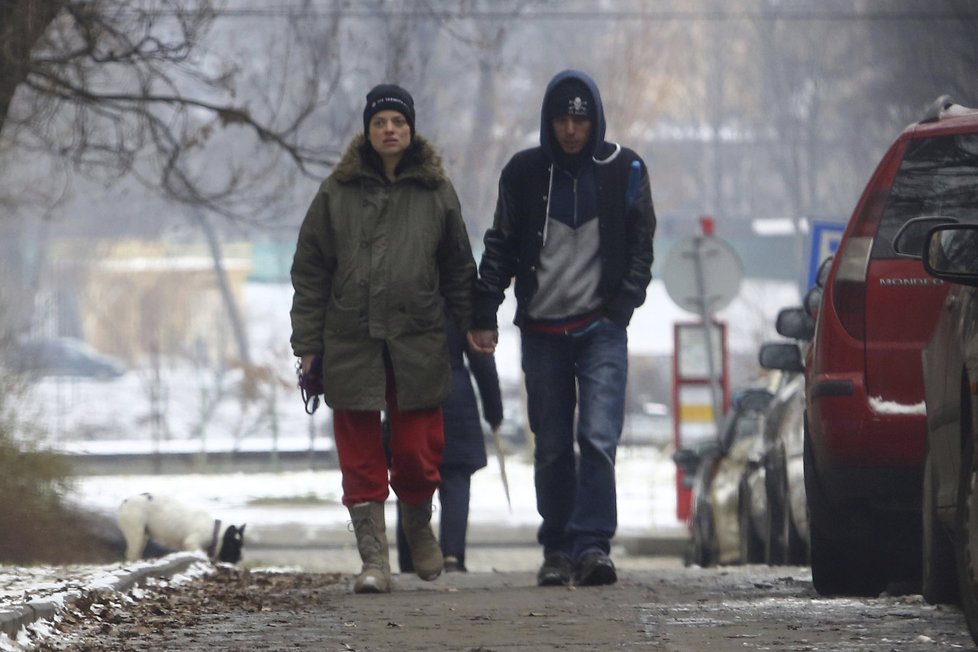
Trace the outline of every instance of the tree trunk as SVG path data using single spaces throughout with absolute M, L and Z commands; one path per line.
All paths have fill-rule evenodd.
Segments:
M 0 3 L 0 132 L 2 132 L 13 97 L 17 88 L 25 79 L 31 68 L 30 54 L 37 42 L 66 3 L 62 0 L 7 0 Z
M 237 346 L 239 360 L 245 369 L 251 366 L 250 352 L 246 328 L 222 263 L 222 253 L 220 243 L 214 231 L 207 218 L 198 207 L 192 210 L 194 220 L 199 224 L 206 237 L 214 265 L 215 274 Z

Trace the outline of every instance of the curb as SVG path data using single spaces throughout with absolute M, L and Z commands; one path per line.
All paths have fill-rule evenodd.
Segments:
M 136 567 L 118 569 L 111 581 L 96 584 L 81 590 L 73 589 L 48 597 L 0 608 L 0 632 L 15 641 L 20 630 L 40 620 L 53 620 L 58 614 L 63 612 L 91 591 L 102 590 L 125 594 L 136 586 L 142 586 L 150 580 L 161 578 L 168 579 L 187 570 L 195 563 L 207 563 L 207 558 L 200 555 L 185 553 L 178 553 L 162 559 L 155 563 L 144 564 Z
M 638 556 L 659 556 L 683 558 L 685 556 L 689 541 L 688 535 L 680 534 L 669 534 L 660 536 L 649 536 L 623 537 L 621 542 L 625 550 L 629 555 Z

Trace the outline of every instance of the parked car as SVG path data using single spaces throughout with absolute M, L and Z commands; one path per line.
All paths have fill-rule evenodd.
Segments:
M 807 353 L 814 330 L 816 316 L 831 258 L 822 262 L 816 276 L 816 285 L 806 293 L 802 307 L 783 308 L 778 315 L 775 326 L 778 333 L 796 341 L 764 344 L 759 352 L 759 363 L 782 380 L 765 420 L 764 435 L 742 482 L 741 497 L 742 516 L 740 529 L 742 557 L 754 563 L 808 563 L 810 547 L 803 462 L 805 410 L 804 383 L 799 371 L 803 366 L 802 344 Z
M 624 425 L 620 442 L 620 446 L 637 446 L 652 445 L 662 447 L 673 443 L 674 435 L 673 422 L 668 406 L 664 404 L 655 402 L 647 402 L 638 410 L 632 410 L 626 411 Z
M 769 530 L 766 479 L 766 471 L 764 463 L 764 442 L 763 433 L 760 429 L 756 437 L 752 438 L 746 454 L 748 458 L 739 482 L 738 515 L 738 527 L 740 558 L 744 564 L 760 564 L 767 563 L 768 555 L 767 547 Z M 772 377 L 778 379 L 773 382 L 774 387 L 780 382 L 780 372 L 773 372 Z
M 719 564 L 733 564 L 741 562 L 739 527 L 739 498 L 740 482 L 752 450 L 759 448 L 763 413 L 772 397 L 772 393 L 764 387 L 750 387 L 733 394 L 731 405 L 720 425 L 718 437 L 703 442 L 694 447 L 680 449 L 673 457 L 686 478 L 691 478 L 690 549 L 687 561 L 704 567 Z
M 797 342 L 766 343 L 760 348 L 759 361 L 764 368 L 782 371 L 782 380 L 767 411 L 763 431 L 764 452 L 763 459 L 766 498 L 765 523 L 761 530 L 765 546 L 764 561 L 769 564 L 807 564 L 809 559 L 809 528 L 804 480 L 804 461 L 805 380 L 799 341 L 806 346 L 814 330 L 814 322 L 802 307 L 784 309 L 779 313 L 777 330 L 780 334 L 794 338 Z
M 923 240 L 923 260 L 926 271 L 936 277 L 954 284 L 945 301 L 933 334 L 923 351 L 922 364 L 925 392 L 927 433 L 923 491 L 922 594 L 929 603 L 961 603 L 973 639 L 978 643 L 978 462 L 976 458 L 978 431 L 978 269 L 978 224 L 947 224 L 933 227 Z M 903 230 L 898 236 L 898 249 L 904 250 L 903 235 Z M 922 220 L 931 225 L 934 220 Z
M 907 127 L 887 151 L 864 189 L 841 239 L 825 283 L 806 372 L 807 434 L 805 441 L 804 469 L 809 518 L 813 585 L 819 594 L 876 595 L 892 580 L 914 580 L 920 578 L 922 483 L 926 429 L 923 377 L 919 352 L 932 334 L 947 293 L 947 285 L 928 275 L 917 261 L 898 256 L 893 247 L 893 236 L 909 219 L 924 215 L 974 218 L 978 209 L 974 199 L 978 174 L 978 111 L 961 107 L 942 96 L 921 121 Z
M 126 373 L 126 366 L 121 360 L 99 352 L 80 339 L 67 337 L 31 340 L 12 345 L 7 354 L 7 364 L 13 371 L 33 377 L 56 376 L 86 377 L 100 379 L 109 379 L 118 377 Z

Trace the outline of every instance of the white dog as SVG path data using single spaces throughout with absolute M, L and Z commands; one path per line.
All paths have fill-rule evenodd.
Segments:
M 188 551 L 204 551 L 211 560 L 236 564 L 241 558 L 245 526 L 229 526 L 221 533 L 221 520 L 214 519 L 202 510 L 185 505 L 169 497 L 144 493 L 125 499 L 119 509 L 119 524 L 126 542 L 126 559 L 132 561 L 140 558 L 149 539 L 166 548 Z

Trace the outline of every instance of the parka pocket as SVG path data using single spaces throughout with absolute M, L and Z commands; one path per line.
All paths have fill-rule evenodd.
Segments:
M 419 333 L 440 330 L 444 328 L 444 305 L 440 295 L 433 293 L 420 293 L 400 306 L 405 318 L 405 332 Z
M 349 335 L 361 332 L 366 329 L 366 314 L 358 308 L 347 308 L 342 306 L 334 300 L 328 306 L 325 314 L 324 327 L 325 332 L 338 335 Z

